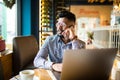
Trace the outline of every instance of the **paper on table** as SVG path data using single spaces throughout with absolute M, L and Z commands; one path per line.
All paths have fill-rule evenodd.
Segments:
M 53 71 L 47 70 L 48 73 L 52 79 L 53 80 L 57 80 L 52 72 Z
M 57 80 L 53 74 L 50 70 L 40 69 L 36 69 L 34 70 L 35 72 L 34 76 L 39 78 L 39 80 Z

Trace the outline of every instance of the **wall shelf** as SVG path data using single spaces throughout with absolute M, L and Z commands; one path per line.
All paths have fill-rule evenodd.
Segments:
M 40 6 L 39 13 L 40 18 L 39 21 L 40 21 L 39 28 L 39 37 L 40 35 L 39 40 L 40 40 L 39 42 L 40 44 L 39 43 L 40 47 L 41 47 L 47 37 L 51 35 L 56 34 L 56 26 L 55 25 L 57 21 L 57 15 L 60 11 L 65 10 L 69 10 L 69 8 L 68 3 L 67 5 L 65 0 L 40 0 L 39 4 L 40 2 L 39 8 Z

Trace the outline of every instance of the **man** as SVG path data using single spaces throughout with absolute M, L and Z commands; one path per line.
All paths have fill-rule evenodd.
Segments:
M 62 62 L 64 51 L 67 49 L 78 49 L 85 48 L 85 43 L 82 41 L 76 38 L 78 37 L 76 36 L 74 30 L 76 18 L 74 14 L 68 11 L 63 11 L 59 14 L 58 18 L 58 22 L 56 23 L 57 33 L 56 35 L 50 36 L 46 39 L 44 44 L 42 46 L 35 58 L 34 61 L 34 66 L 36 67 L 48 69 L 52 69 L 56 71 L 61 72 L 62 70 Z

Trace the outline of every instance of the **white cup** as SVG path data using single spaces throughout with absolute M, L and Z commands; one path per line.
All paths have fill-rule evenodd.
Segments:
M 24 71 L 20 71 L 19 73 L 20 77 L 20 80 L 33 80 L 34 74 L 34 70 L 22 70 Z

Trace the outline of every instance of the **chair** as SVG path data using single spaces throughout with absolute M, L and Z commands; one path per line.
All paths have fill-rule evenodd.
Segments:
M 13 76 L 18 74 L 19 72 L 20 71 L 26 69 L 31 69 L 35 68 L 33 65 L 33 61 L 35 56 L 36 56 L 37 53 L 39 48 L 38 45 L 36 38 L 33 36 L 23 36 L 19 37 L 15 37 L 13 40 L 13 56 L 12 54 L 13 62 Z

